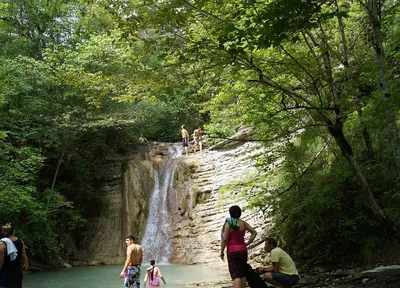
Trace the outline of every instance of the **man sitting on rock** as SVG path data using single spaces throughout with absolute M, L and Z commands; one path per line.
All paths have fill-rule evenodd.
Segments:
M 268 237 L 265 242 L 265 246 L 264 247 L 266 251 L 271 253 L 271 257 L 272 265 L 264 267 L 260 267 L 256 268 L 256 272 L 260 274 L 264 274 L 264 280 L 268 283 L 272 284 L 278 287 L 287 288 L 296 285 L 300 278 L 296 267 L 294 262 L 291 258 L 287 253 L 277 246 L 277 242 L 274 238 Z

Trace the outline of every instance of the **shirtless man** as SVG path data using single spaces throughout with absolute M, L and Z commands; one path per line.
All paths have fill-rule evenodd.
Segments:
M 127 258 L 124 266 L 120 274 L 120 278 L 124 277 L 124 288 L 140 288 L 140 277 L 141 273 L 140 269 L 143 259 L 142 247 L 139 245 L 134 243 L 135 241 L 133 234 L 126 237 L 127 251 Z
M 141 135 L 139 139 L 139 140 L 141 143 L 148 142 L 147 138 L 146 138 Z
M 186 130 L 184 125 L 181 126 L 182 140 L 182 144 L 185 150 L 186 156 L 188 156 L 188 152 L 189 138 L 189 134 L 187 130 Z
M 194 154 L 197 150 L 197 146 L 199 146 L 199 150 L 201 153 L 202 149 L 202 130 L 199 126 L 198 128 L 194 130 L 193 134 L 194 146 Z

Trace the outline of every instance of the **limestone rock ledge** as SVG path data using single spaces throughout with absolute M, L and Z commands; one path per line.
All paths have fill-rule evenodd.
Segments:
M 116 159 L 110 159 L 109 163 L 101 168 L 100 176 L 94 179 L 94 183 L 90 183 L 93 188 L 93 215 L 89 218 L 86 226 L 85 237 L 81 240 L 82 254 L 86 254 L 85 258 L 89 261 L 98 261 L 108 264 L 122 264 L 126 256 L 125 236 L 130 233 L 140 239 L 145 227 L 148 210 L 148 199 L 153 187 L 153 162 L 146 160 L 140 160 L 134 157 Z M 107 175 L 114 175 L 108 178 Z
M 81 242 L 82 249 L 88 255 L 84 258 L 90 261 L 100 261 L 106 264 L 122 264 L 125 257 L 125 237 L 128 233 L 132 233 L 140 240 L 144 232 L 148 213 L 149 201 L 154 184 L 153 173 L 154 162 L 162 162 L 165 157 L 178 157 L 179 164 L 174 176 L 174 182 L 168 193 L 169 214 L 172 220 L 174 232 L 172 241 L 173 251 L 170 262 L 182 264 L 200 264 L 221 262 L 219 257 L 221 230 L 224 219 L 229 216 L 228 211 L 229 207 L 236 204 L 244 208 L 248 200 L 253 195 L 246 195 L 245 199 L 239 196 L 236 190 L 221 192 L 221 187 L 232 182 L 244 179 L 256 171 L 251 157 L 264 151 L 260 145 L 254 142 L 236 141 L 229 140 L 209 150 L 186 157 L 174 152 L 179 144 L 169 143 L 149 143 L 140 147 L 136 153 L 116 159 L 112 159 L 101 168 L 91 184 L 93 188 L 94 199 L 93 208 L 95 212 L 89 219 L 85 236 Z M 261 236 L 269 229 L 271 222 L 265 220 L 263 215 L 256 211 L 245 210 L 242 216 L 244 220 L 249 222 L 259 233 L 255 247 L 249 251 L 250 257 L 260 254 L 261 242 Z M 251 130 L 245 129 L 243 133 L 249 138 L 252 134 Z M 238 136 L 241 141 L 244 136 Z
M 251 156 L 263 152 L 263 148 L 254 142 L 240 142 L 233 145 L 227 140 L 228 147 L 221 145 L 211 151 L 207 150 L 188 157 L 182 157 L 180 168 L 176 173 L 174 187 L 176 192 L 179 205 L 174 231 L 172 263 L 199 264 L 221 262 L 219 256 L 222 225 L 226 217 L 229 217 L 228 207 L 236 204 L 242 207 L 246 206 L 247 200 L 238 195 L 237 191 L 222 192 L 221 187 L 234 181 L 243 180 L 257 171 Z M 258 233 L 256 240 L 260 244 L 261 236 L 269 229 L 271 222 L 265 220 L 262 214 L 255 211 L 245 210 L 241 218 L 246 221 L 256 229 Z M 259 252 L 261 245 L 257 245 L 249 251 L 250 256 Z M 247 199 L 252 195 L 246 195 Z

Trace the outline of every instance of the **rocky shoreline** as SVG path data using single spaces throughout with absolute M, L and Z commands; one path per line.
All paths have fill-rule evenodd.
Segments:
M 298 284 L 294 288 L 306 287 L 309 288 L 335 287 L 340 288 L 359 288 L 363 287 L 374 288 L 396 288 L 400 287 L 400 265 L 393 265 L 389 266 L 380 266 L 374 269 L 366 270 L 360 267 L 354 268 L 347 268 L 325 271 L 321 268 L 317 268 L 309 272 L 314 274 L 301 275 L 302 277 Z M 209 281 L 187 283 L 189 288 L 196 287 L 223 288 L 229 288 L 233 287 L 232 281 L 227 276 L 227 280 Z
M 379 266 L 372 269 L 368 269 L 360 267 L 350 267 L 337 268 L 327 267 L 325 268 L 317 267 L 305 270 L 300 267 L 300 271 L 301 279 L 295 287 L 300 288 L 302 287 L 309 288 L 336 287 L 341 288 L 359 288 L 363 287 L 374 288 L 396 288 L 400 287 L 400 265 L 389 265 L 385 266 Z M 200 287 L 217 288 L 230 288 L 234 286 L 230 279 L 226 261 L 219 264 L 194 264 L 201 266 L 212 266 L 216 273 L 226 278 L 226 280 L 215 280 L 186 283 L 188 288 Z M 71 264 L 64 263 L 62 268 L 67 269 L 74 267 L 106 265 L 101 262 L 94 262 L 72 261 Z M 29 270 L 31 272 L 59 269 L 60 267 L 45 265 L 33 262 Z M 252 263 L 253 268 L 258 264 Z

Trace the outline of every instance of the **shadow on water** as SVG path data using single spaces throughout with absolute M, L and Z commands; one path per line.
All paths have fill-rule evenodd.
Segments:
M 96 288 L 123 288 L 123 280 L 118 277 L 123 265 L 104 265 L 106 266 L 84 267 L 76 267 L 69 269 L 31 273 L 24 275 L 24 279 L 23 286 L 31 288 Z M 159 265 L 161 271 L 168 285 L 161 284 L 161 286 L 172 288 L 188 287 L 191 282 L 196 282 L 220 280 L 227 279 L 228 275 L 226 274 L 227 270 L 217 270 L 211 267 L 206 267 L 195 265 Z M 143 287 L 144 274 L 142 271 L 141 280 L 141 287 Z M 143 272 L 149 266 L 142 266 Z

